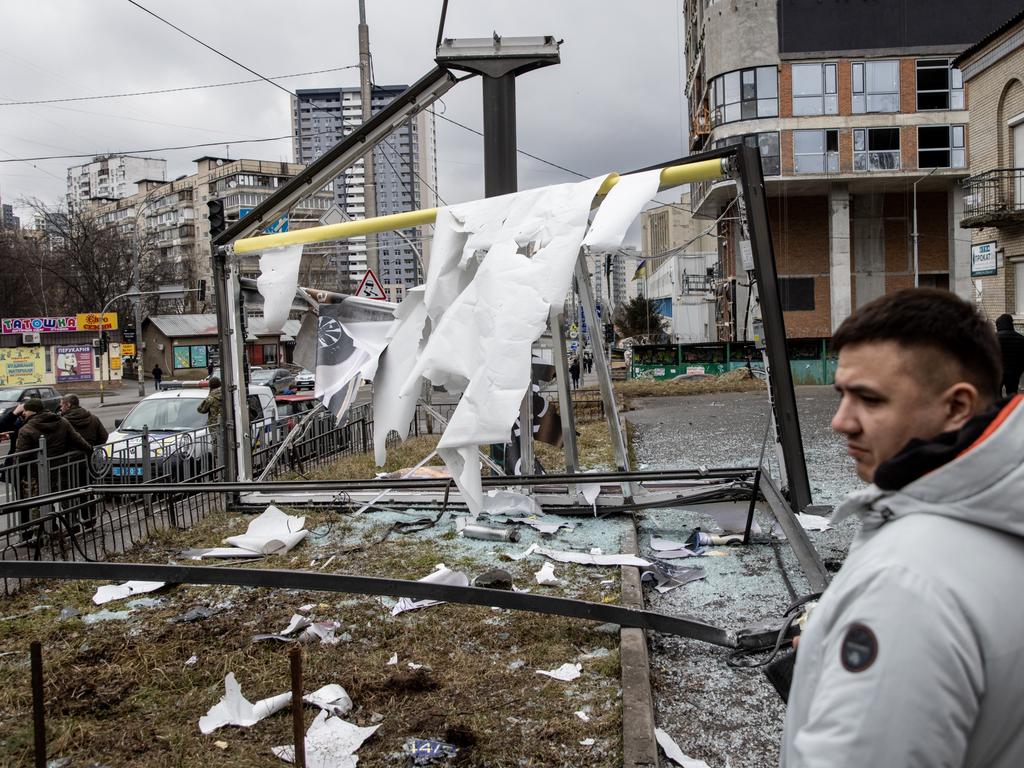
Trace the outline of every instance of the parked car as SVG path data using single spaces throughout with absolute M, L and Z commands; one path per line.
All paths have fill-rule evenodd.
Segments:
M 60 401 L 60 394 L 51 386 L 32 385 L 30 386 L 14 386 L 0 387 L 0 416 L 5 415 L 8 410 L 12 410 L 19 403 L 23 403 L 33 398 L 38 398 L 42 400 L 46 410 L 58 412 Z
M 289 370 L 282 368 L 275 368 L 271 369 L 250 369 L 250 387 L 258 385 L 271 387 L 278 394 L 282 394 L 289 390 L 294 391 L 296 387 L 296 376 Z
M 277 395 L 275 401 L 277 405 L 278 417 L 282 419 L 293 416 L 300 416 L 313 409 L 318 404 L 319 400 L 311 395 L 307 394 L 290 394 L 288 395 Z
M 295 388 L 300 391 L 306 389 L 313 390 L 315 387 L 315 374 L 305 369 L 296 375 L 296 383 Z
M 104 447 L 112 478 L 142 477 L 144 473 L 142 432 L 147 429 L 153 477 L 168 476 L 176 481 L 186 479 L 211 466 L 213 447 L 207 428 L 208 417 L 197 409 L 210 392 L 204 388 L 189 388 L 154 393 L 139 401 L 123 420 L 118 420 Z M 273 390 L 265 386 L 251 386 L 249 396 L 252 438 L 255 443 L 262 439 L 268 424 L 273 424 L 278 416 Z

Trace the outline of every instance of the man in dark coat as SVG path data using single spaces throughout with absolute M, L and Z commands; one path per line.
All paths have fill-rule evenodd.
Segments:
M 570 376 L 573 390 L 579 388 L 580 370 L 581 369 L 579 358 L 573 356 L 569 369 Z
M 995 323 L 1001 354 L 1003 370 L 1003 394 L 1009 396 L 1017 393 L 1021 376 L 1024 372 L 1024 336 L 1014 329 L 1013 319 L 1010 314 L 1003 314 L 996 319 Z
M 156 390 L 159 391 L 161 387 L 161 381 L 163 376 L 163 372 L 159 364 L 156 364 L 153 369 L 152 372 Z
M 108 437 L 108 432 L 97 416 L 82 407 L 77 394 L 67 394 L 62 397 L 60 408 L 60 413 L 75 430 L 93 447 L 105 444 Z

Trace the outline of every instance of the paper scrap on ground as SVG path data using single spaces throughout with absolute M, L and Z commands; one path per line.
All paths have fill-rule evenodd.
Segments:
M 595 745 L 595 740 L 592 738 L 587 738 L 579 742 L 581 746 L 587 746 L 587 747 Z
M 438 212 L 426 286 L 427 312 L 434 326 L 402 390 L 406 394 L 419 391 L 421 379 L 464 392 L 438 444 L 438 452 L 449 468 L 472 515 L 478 515 L 483 508 L 478 445 L 507 442 L 531 379 L 532 345 L 545 331 L 551 305 L 561 305 L 567 295 L 594 196 L 604 177 L 575 184 L 561 184 L 449 207 Z M 474 253 L 487 250 L 478 267 Z M 531 256 L 521 252 L 531 245 L 537 246 Z
M 698 552 L 682 547 L 684 548 L 656 552 L 657 558 L 664 560 L 680 559 L 692 557 L 697 557 L 711 554 L 705 550 Z
M 700 510 L 713 518 L 724 533 L 741 533 L 745 531 L 748 510 L 745 505 L 736 505 L 732 507 L 723 507 Z M 752 535 L 760 535 L 762 531 L 755 518 L 752 522 L 751 531 Z
M 655 733 L 657 742 L 667 757 L 678 765 L 684 768 L 710 768 L 707 763 L 702 760 L 695 760 L 685 755 L 673 739 L 663 730 L 659 728 L 655 728 Z
M 192 549 L 186 550 L 181 553 L 183 557 L 194 560 L 200 560 L 204 558 L 215 558 L 219 559 L 240 558 L 259 558 L 265 556 L 260 553 L 236 547 L 214 547 L 216 548 L 198 549 Z
M 582 710 L 577 710 L 574 714 L 580 719 L 584 722 L 590 722 L 590 717 L 586 712 Z
M 276 335 L 280 333 L 291 309 L 298 285 L 298 278 L 303 246 L 299 244 L 269 250 L 262 252 L 259 259 L 260 274 L 256 281 L 257 289 L 263 297 L 263 315 L 267 334 Z
M 650 544 L 651 549 L 658 552 L 676 550 L 685 548 L 685 544 L 677 541 L 656 537 L 652 537 Z
M 515 521 L 528 525 L 543 534 L 549 535 L 557 533 L 563 527 L 570 531 L 574 530 L 574 525 L 567 522 L 563 522 L 553 523 L 530 519 L 524 519 Z
M 303 642 L 308 642 L 319 639 L 323 645 L 337 645 L 341 640 L 335 636 L 335 631 L 341 626 L 339 622 L 330 620 L 315 622 L 310 619 L 299 614 L 293 614 L 288 626 L 278 634 L 259 634 L 252 637 L 253 641 L 274 640 L 289 642 L 296 640 Z
M 626 554 L 590 554 L 578 552 L 556 550 L 544 547 L 537 546 L 534 552 L 545 556 L 558 562 L 608 566 L 634 566 L 643 567 L 651 565 L 649 561 L 634 555 Z
M 286 553 L 304 539 L 308 532 L 303 529 L 305 518 L 286 514 L 274 505 L 269 505 L 266 510 L 250 522 L 245 534 L 229 537 L 224 541 L 241 549 L 265 555 Z
M 389 665 L 397 665 L 398 661 L 398 654 L 394 653 L 386 664 Z
M 303 701 L 319 707 L 330 715 L 341 716 L 350 712 L 353 707 L 353 702 L 343 687 L 338 684 L 329 684 L 303 697 Z
M 581 676 L 582 665 L 578 663 L 566 663 L 555 669 L 551 670 L 536 670 L 536 674 L 547 676 L 557 680 L 566 682 L 574 680 Z
M 354 754 L 360 747 L 380 726 L 360 727 L 339 718 L 331 716 L 325 711 L 321 711 L 307 730 L 304 742 L 307 768 L 355 768 L 359 758 Z M 294 745 L 288 746 L 272 747 L 272 752 L 284 762 L 294 763 Z
M 465 573 L 451 570 L 443 564 L 438 564 L 431 574 L 417 581 L 436 584 L 443 584 L 459 586 L 469 586 L 469 580 Z M 406 611 L 412 610 L 440 604 L 444 601 L 426 600 L 415 601 L 404 597 L 398 600 L 392 609 L 391 615 L 394 616 Z
M 557 586 L 561 584 L 561 580 L 555 576 L 553 563 L 549 562 L 545 562 L 540 569 L 535 574 L 536 581 L 539 585 L 552 586 Z
M 225 679 L 225 696 L 198 720 L 202 734 L 208 734 L 221 727 L 229 725 L 249 727 L 270 715 L 288 706 L 291 700 L 291 693 L 284 693 L 251 703 L 241 693 L 240 686 L 233 673 L 229 672 Z
M 819 531 L 830 530 L 832 527 L 829 518 L 812 514 L 802 513 L 795 516 L 805 530 L 810 531 Z
M 525 550 L 519 553 L 503 552 L 502 556 L 510 560 L 517 561 L 524 559 L 536 553 L 539 548 L 539 544 L 533 543 Z
M 491 490 L 483 497 L 483 511 L 490 515 L 505 515 L 513 517 L 526 516 L 538 516 L 543 515 L 543 510 L 533 497 L 520 492 L 508 490 Z
M 92 599 L 95 605 L 99 605 L 137 595 L 155 591 L 165 586 L 165 582 L 137 581 L 129 581 L 118 585 L 105 585 L 98 588 Z

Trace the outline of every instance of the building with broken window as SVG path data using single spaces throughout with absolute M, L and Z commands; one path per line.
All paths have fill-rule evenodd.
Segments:
M 812 0 L 685 0 L 686 76 L 691 151 L 696 152 L 743 142 L 759 150 L 765 175 L 771 225 L 787 331 L 794 337 L 827 336 L 857 307 L 885 293 L 916 284 L 947 288 L 966 298 L 973 295 L 970 270 L 970 239 L 959 226 L 966 212 L 962 180 L 967 177 L 971 129 L 962 73 L 952 62 L 960 53 L 1019 10 L 1019 3 L 1002 0 L 967 5 L 953 0 L 895 0 L 883 3 L 841 3 Z M 696 184 L 691 192 L 694 216 L 717 224 L 720 279 L 729 282 L 730 322 L 720 324 L 720 338 L 744 338 L 745 279 L 738 245 L 738 224 L 727 215 L 737 192 L 734 182 Z

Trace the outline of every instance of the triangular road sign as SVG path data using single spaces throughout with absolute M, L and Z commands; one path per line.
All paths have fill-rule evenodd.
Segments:
M 387 301 L 388 297 L 382 285 L 372 269 L 368 269 L 364 275 L 355 294 L 357 296 L 376 300 Z

